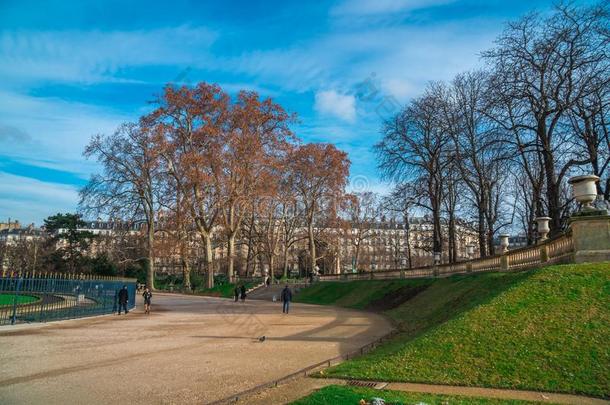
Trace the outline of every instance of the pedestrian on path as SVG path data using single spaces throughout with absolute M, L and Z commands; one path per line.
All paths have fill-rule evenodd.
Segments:
M 241 287 L 240 292 L 241 290 L 241 298 L 242 302 L 245 302 L 246 296 L 246 290 L 245 285 L 242 284 Z
M 128 292 L 127 287 L 128 286 L 124 285 L 118 294 L 118 315 L 122 314 L 121 313 L 121 309 L 124 309 L 125 315 L 129 312 L 127 308 L 127 305 L 129 296 Z
M 238 285 L 236 285 L 234 291 L 234 301 L 237 302 L 238 302 L 240 293 L 240 289 Z
M 292 298 L 292 293 L 287 283 L 285 287 L 282 291 L 281 298 L 283 302 L 283 313 L 289 314 L 289 308 L 290 302 Z
M 142 295 L 144 299 L 144 302 L 145 314 L 150 314 L 150 309 L 152 296 L 152 292 L 150 291 L 148 287 L 146 287 Z

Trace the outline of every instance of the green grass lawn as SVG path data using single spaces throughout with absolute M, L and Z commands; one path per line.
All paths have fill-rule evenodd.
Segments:
M 552 266 L 537 271 L 514 273 L 492 273 L 453 277 L 431 281 L 427 288 L 397 307 L 383 312 L 399 324 L 400 335 L 367 355 L 341 364 L 325 371 L 327 376 L 392 381 L 404 381 L 527 389 L 579 393 L 603 397 L 610 397 L 610 263 Z M 333 302 L 341 306 L 351 294 L 369 295 L 368 282 L 351 282 L 339 287 Z M 367 307 L 367 302 L 349 299 L 348 306 Z M 304 297 L 312 304 L 315 297 L 305 290 L 298 299 Z M 319 303 L 332 304 L 326 292 L 320 296 Z M 370 290 L 384 290 L 378 284 Z M 331 285 L 314 288 L 330 289 Z
M 40 299 L 36 296 L 28 295 L 19 295 L 17 298 L 17 305 L 32 303 Z M 0 307 L 5 306 L 10 306 L 14 304 L 14 295 L 10 294 L 0 294 Z
M 471 397 L 439 395 L 419 393 L 412 393 L 384 390 L 378 390 L 356 387 L 350 387 L 330 385 L 292 403 L 292 405 L 357 405 L 362 398 L 369 402 L 373 398 L 381 398 L 385 400 L 386 404 L 417 404 L 424 403 L 429 405 L 442 404 L 461 405 L 459 404 L 486 405 L 502 405 L 535 404 L 535 402 L 512 400 L 491 399 Z
M 195 293 L 203 295 L 216 296 L 226 298 L 230 298 L 234 297 L 234 290 L 237 284 L 229 283 L 225 283 L 221 285 L 217 285 L 210 289 L 201 288 L 196 290 Z M 247 282 L 245 285 L 246 289 L 252 288 L 256 283 L 251 282 Z
M 190 290 L 186 293 L 192 294 L 228 298 L 232 298 L 234 295 L 234 291 L 236 284 L 228 283 L 216 284 L 212 289 L 209 289 L 200 287 L 195 289 L 194 291 Z M 166 291 L 181 292 L 182 288 L 181 284 L 176 284 L 172 286 L 165 282 L 158 282 L 156 286 L 158 290 Z M 250 289 L 257 284 L 253 282 L 246 282 L 245 285 L 246 289 Z

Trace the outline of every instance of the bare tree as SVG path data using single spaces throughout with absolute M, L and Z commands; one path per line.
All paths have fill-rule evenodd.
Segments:
M 577 103 L 593 94 L 609 80 L 608 69 L 608 44 L 599 34 L 600 30 L 608 26 L 608 12 L 602 7 L 586 7 L 558 6 L 552 16 L 546 17 L 536 14 L 530 14 L 515 22 L 509 23 L 502 35 L 497 39 L 495 48 L 484 53 L 484 57 L 492 64 L 492 85 L 497 115 L 491 115 L 504 128 L 519 137 L 516 152 L 534 152 L 540 154 L 545 184 L 545 198 L 551 222 L 551 232 L 555 234 L 561 230 L 565 219 L 562 215 L 567 201 L 562 201 L 562 185 L 566 176 L 573 167 L 589 163 L 589 158 L 581 159 L 575 152 L 573 131 L 565 130 L 562 125 L 568 113 Z
M 349 173 L 350 163 L 345 152 L 340 151 L 333 144 L 306 144 L 295 148 L 290 157 L 290 161 L 293 166 L 294 184 L 299 198 L 304 207 L 305 221 L 307 225 L 310 257 L 309 271 L 312 275 L 315 271 L 316 263 L 319 258 L 316 254 L 315 224 L 319 214 L 325 209 L 327 216 L 337 212 L 337 206 L 343 196 Z
M 601 180 L 598 184 L 598 194 L 603 195 L 605 200 L 610 200 L 610 118 L 610 84 L 606 83 L 587 97 L 577 100 L 569 113 L 570 123 L 577 137 L 581 156 L 581 160 L 589 160 L 592 173 L 599 176 Z
M 380 218 L 379 198 L 374 192 L 359 192 L 346 196 L 346 207 L 344 211 L 347 226 L 344 227 L 344 237 L 351 246 L 352 256 L 352 265 L 355 269 L 359 269 L 361 253 L 365 241 L 369 240 L 373 235 L 374 230 Z
M 434 252 L 442 253 L 443 241 L 441 222 L 443 198 L 444 176 L 447 163 L 446 154 L 450 146 L 451 138 L 446 134 L 442 111 L 446 90 L 446 86 L 440 83 L 432 83 L 426 89 L 423 95 L 415 99 L 403 110 L 385 124 L 383 132 L 385 137 L 375 147 L 379 161 L 379 166 L 384 176 L 399 183 L 414 182 L 419 182 L 423 188 L 425 199 L 419 201 L 419 205 L 429 210 L 432 214 L 433 230 L 433 248 Z
M 120 126 L 114 134 L 107 136 L 97 135 L 92 138 L 84 153 L 87 158 L 94 158 L 102 167 L 102 172 L 92 176 L 88 183 L 80 192 L 79 206 L 83 212 L 96 215 L 103 214 L 112 217 L 127 218 L 133 221 L 143 221 L 146 226 L 147 254 L 147 286 L 154 289 L 154 242 L 156 213 L 158 208 L 157 190 L 158 186 L 158 152 L 153 135 L 147 127 L 139 124 L 128 123 Z

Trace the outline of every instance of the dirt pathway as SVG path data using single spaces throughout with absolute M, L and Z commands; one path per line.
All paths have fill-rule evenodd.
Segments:
M 120 316 L 108 316 L 34 325 L 5 326 L 0 329 L 0 404 L 111 404 L 120 403 L 173 404 L 208 403 L 279 378 L 308 366 L 353 350 L 386 334 L 392 326 L 381 316 L 336 308 L 294 304 L 289 315 L 281 314 L 281 304 L 265 301 L 248 301 L 244 304 L 216 298 L 156 294 L 153 298 L 153 313 L 148 317 L 139 310 Z M 261 343 L 258 338 L 264 335 L 266 339 Z

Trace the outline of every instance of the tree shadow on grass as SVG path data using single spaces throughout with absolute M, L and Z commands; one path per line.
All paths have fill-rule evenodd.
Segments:
M 379 312 L 391 318 L 398 330 L 398 334 L 370 353 L 373 354 L 390 354 L 399 350 L 410 341 L 447 322 L 464 314 L 477 307 L 488 303 L 504 292 L 519 285 L 533 275 L 533 271 L 523 271 L 521 272 L 487 273 L 460 275 L 455 275 L 447 278 L 435 279 L 423 285 L 421 279 L 410 288 L 406 286 L 399 290 L 393 291 L 381 299 L 371 303 L 369 309 L 384 308 Z M 387 303 L 397 303 L 392 308 L 384 307 L 383 300 Z

